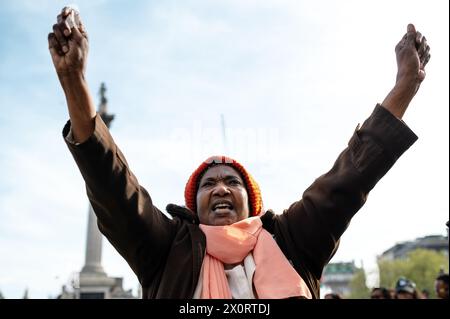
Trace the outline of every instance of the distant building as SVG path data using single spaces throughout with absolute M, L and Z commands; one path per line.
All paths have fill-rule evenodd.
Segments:
M 123 285 L 122 278 L 118 277 L 109 277 L 106 275 L 97 275 L 93 274 L 89 276 L 80 272 L 78 281 L 73 281 L 68 290 L 67 286 L 63 286 L 60 294 L 56 299 L 136 299 L 137 297 L 132 294 L 132 290 L 124 290 Z
M 412 241 L 407 241 L 398 243 L 381 254 L 379 257 L 380 260 L 386 260 L 403 259 L 407 257 L 408 253 L 416 249 L 427 249 L 432 250 L 446 254 L 448 257 L 448 245 L 449 247 L 448 237 L 440 235 L 428 235 L 430 236 L 421 237 L 416 239 Z
M 117 277 L 108 277 L 101 264 L 102 248 L 102 241 L 103 237 L 98 228 L 97 223 L 97 218 L 91 205 L 89 205 L 87 234 L 85 258 L 85 264 L 80 272 L 74 275 L 69 287 L 63 285 L 62 291 L 57 298 L 60 299 L 123 299 L 138 298 L 132 295 L 132 290 L 123 290 L 123 278 Z M 106 88 L 103 82 L 99 91 L 100 98 L 100 103 L 98 112 L 109 129 L 110 124 L 114 118 L 114 114 L 108 114 L 107 107 L 107 100 L 105 96 Z
M 340 295 L 344 297 L 349 295 L 351 292 L 350 283 L 353 278 L 355 274 L 359 269 L 355 264 L 353 260 L 352 262 L 347 262 L 329 263 L 324 269 L 321 280 L 321 290 L 325 291 L 328 293 L 335 293 Z

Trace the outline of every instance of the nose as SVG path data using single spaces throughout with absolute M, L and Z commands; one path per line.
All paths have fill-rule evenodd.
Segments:
M 215 185 L 215 186 L 212 193 L 214 195 L 220 196 L 224 196 L 230 194 L 230 191 L 226 184 L 222 183 L 224 182 L 220 182 Z

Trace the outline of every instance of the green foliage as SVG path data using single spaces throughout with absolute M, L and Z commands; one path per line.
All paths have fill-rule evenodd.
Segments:
M 380 286 L 388 288 L 394 288 L 399 277 L 403 276 L 415 282 L 419 291 L 426 289 L 430 292 L 430 297 L 435 299 L 436 295 L 434 289 L 434 283 L 441 267 L 447 273 L 449 268 L 448 256 L 443 253 L 425 249 L 416 249 L 408 254 L 407 258 L 394 260 L 390 261 L 386 260 L 379 260 L 378 265 L 380 273 Z
M 344 297 L 351 299 L 368 299 L 370 296 L 370 290 L 366 285 L 366 278 L 365 273 L 363 269 L 358 269 L 355 273 L 349 285 L 350 285 L 351 292 L 350 295 Z

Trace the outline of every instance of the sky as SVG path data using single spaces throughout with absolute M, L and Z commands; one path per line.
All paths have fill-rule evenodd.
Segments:
M 413 23 L 426 37 L 431 48 L 431 59 L 426 68 L 427 76 L 402 120 L 420 137 L 371 192 L 365 205 L 356 215 L 341 239 L 340 247 L 332 262 L 355 262 L 358 266 L 363 265 L 372 283 L 376 283 L 376 257 L 396 243 L 428 235 L 446 235 L 449 207 L 449 113 L 449 18 L 448 1 L 389 0 L 363 1 L 234 0 L 132 1 L 81 0 L 76 2 L 89 35 L 90 49 L 86 77 L 96 103 L 101 82 L 106 82 L 109 111 L 116 115 L 111 132 L 139 181 L 150 193 L 156 206 L 163 210 L 168 203 L 184 204 L 183 191 L 189 175 L 207 156 L 225 153 L 241 162 L 260 184 L 265 206 L 279 213 L 297 200 L 314 179 L 329 170 L 340 152 L 345 148 L 356 126 L 368 117 L 377 103 L 381 103 L 395 83 L 396 67 L 394 47 L 404 34 L 408 23 Z M 61 131 L 68 118 L 66 103 L 48 52 L 47 36 L 60 10 L 68 2 L 53 0 L 0 0 L 0 290 L 5 298 L 21 298 L 27 288 L 30 298 L 56 298 L 62 287 L 83 267 L 88 208 L 83 180 L 62 138 Z M 105 239 L 102 263 L 108 275 L 124 277 L 124 287 L 137 292 L 138 282 L 126 263 Z

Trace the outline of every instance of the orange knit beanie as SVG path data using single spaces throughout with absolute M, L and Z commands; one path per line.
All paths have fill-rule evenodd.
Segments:
M 212 156 L 207 159 L 193 172 L 188 181 L 185 188 L 185 203 L 187 208 L 196 213 L 196 198 L 198 187 L 201 177 L 209 167 L 220 164 L 231 166 L 239 172 L 244 181 L 249 200 L 250 216 L 256 216 L 262 214 L 262 199 L 260 189 L 258 185 L 251 175 L 246 170 L 242 165 L 235 160 L 225 156 Z

